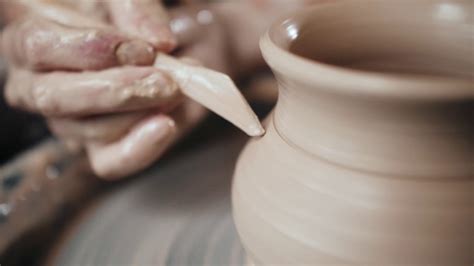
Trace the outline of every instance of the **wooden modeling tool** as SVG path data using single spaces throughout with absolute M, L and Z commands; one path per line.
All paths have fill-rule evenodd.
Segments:
M 182 61 L 165 54 L 158 54 L 156 58 L 154 66 L 168 73 L 177 83 L 181 90 L 185 95 L 199 103 L 230 122 L 242 130 L 250 136 L 262 136 L 265 132 L 258 118 L 251 108 L 230 77 L 222 73 L 205 68 L 201 66 L 188 64 Z

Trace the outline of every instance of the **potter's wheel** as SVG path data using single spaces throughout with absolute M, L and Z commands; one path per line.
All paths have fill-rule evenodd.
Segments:
M 242 137 L 235 137 L 215 141 L 165 161 L 160 162 L 138 178 L 115 189 L 84 213 L 63 239 L 49 260 L 50 265 L 225 265 L 244 265 L 244 253 L 237 236 L 231 215 L 230 204 L 230 182 L 236 158 L 245 141 Z

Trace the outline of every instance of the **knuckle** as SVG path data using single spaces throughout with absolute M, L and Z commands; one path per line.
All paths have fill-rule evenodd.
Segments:
M 132 84 L 124 86 L 124 89 L 122 90 L 121 101 L 124 102 L 141 100 L 142 101 L 160 102 L 169 100 L 177 98 L 182 95 L 177 84 L 173 80 L 167 76 L 160 73 L 154 73 L 145 78 L 136 80 Z
M 57 106 L 52 99 L 53 99 L 52 94 L 48 87 L 43 85 L 35 84 L 32 88 L 32 96 L 35 107 L 39 112 L 45 115 L 51 114 L 56 112 L 58 110 Z
M 94 29 L 89 31 L 85 34 L 84 39 L 83 49 L 86 54 L 97 55 L 109 55 L 115 51 L 116 45 L 120 42 L 120 38 L 117 36 L 100 29 Z
M 43 63 L 45 55 L 48 53 L 48 49 L 52 49 L 50 36 L 43 36 L 42 31 L 35 26 L 34 26 L 24 32 L 23 39 L 24 39 L 23 44 L 23 49 L 24 55 L 27 59 L 29 66 L 33 68 L 40 67 Z
M 31 67 L 35 67 L 40 64 L 48 51 L 48 49 L 52 49 L 54 42 L 54 37 L 49 29 L 49 24 L 41 19 L 25 17 L 9 25 L 2 34 L 2 48 L 5 52 L 7 59 L 14 61 L 21 64 L 25 64 Z

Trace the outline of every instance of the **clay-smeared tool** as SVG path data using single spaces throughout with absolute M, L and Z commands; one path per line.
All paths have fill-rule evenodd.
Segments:
M 241 129 L 250 136 L 261 136 L 265 132 L 258 118 L 253 111 L 232 80 L 225 74 L 211 70 L 201 66 L 191 65 L 179 60 L 165 54 L 159 54 L 156 58 L 154 66 L 168 73 L 176 82 L 184 94 L 222 117 Z

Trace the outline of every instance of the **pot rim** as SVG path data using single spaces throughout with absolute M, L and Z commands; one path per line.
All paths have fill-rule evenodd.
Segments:
M 296 80 L 312 85 L 319 84 L 322 89 L 352 95 L 360 95 L 410 100 L 435 100 L 440 101 L 474 99 L 474 91 L 473 78 L 465 78 L 445 77 L 433 75 L 412 75 L 408 74 L 400 75 L 393 73 L 384 73 L 366 70 L 361 70 L 325 63 L 304 57 L 293 53 L 272 37 L 281 32 L 286 32 L 286 36 L 277 36 L 287 42 L 291 41 L 292 37 L 288 35 L 287 28 L 297 23 L 297 19 L 307 16 L 316 10 L 330 6 L 341 6 L 349 3 L 330 3 L 312 7 L 280 19 L 273 23 L 269 29 L 260 39 L 260 47 L 263 57 L 272 70 Z M 358 4 L 369 3 L 374 1 L 355 1 L 349 4 Z M 431 5 L 438 4 L 438 1 L 426 1 Z M 316 73 L 309 76 L 308 73 Z

